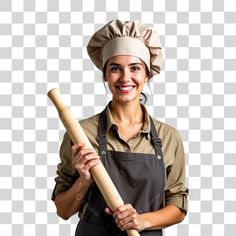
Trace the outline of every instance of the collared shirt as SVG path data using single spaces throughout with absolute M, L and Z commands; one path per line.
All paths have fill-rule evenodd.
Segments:
M 180 137 L 176 129 L 157 120 L 158 119 L 153 119 L 157 133 L 162 143 L 162 150 L 164 158 L 165 171 L 166 175 L 165 194 L 165 205 L 175 205 L 183 211 L 187 212 L 187 200 L 188 190 L 185 185 L 185 157 L 183 145 Z M 109 106 L 106 109 L 107 121 L 107 132 L 106 136 L 107 140 L 107 150 L 126 152 L 146 153 L 151 154 L 155 153 L 154 148 L 151 142 L 150 129 L 150 118 L 146 109 L 143 105 L 142 109 L 144 113 L 144 124 L 139 133 L 127 141 L 125 141 L 119 133 L 118 127 L 113 118 Z M 52 196 L 52 201 L 60 193 L 70 188 L 79 176 L 79 174 L 73 166 L 71 160 L 71 148 L 72 142 L 67 133 L 66 132 L 60 150 L 61 163 L 58 164 L 57 171 L 56 184 Z M 98 126 L 99 114 L 87 119 L 80 120 L 80 124 L 91 143 L 97 153 L 99 153 L 98 134 Z

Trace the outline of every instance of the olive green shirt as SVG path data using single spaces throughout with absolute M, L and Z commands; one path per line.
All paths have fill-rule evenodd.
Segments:
M 183 145 L 177 130 L 155 119 L 153 119 L 157 133 L 162 143 L 162 149 L 164 161 L 166 177 L 165 190 L 165 205 L 174 205 L 181 209 L 182 211 L 187 212 L 187 200 L 188 190 L 185 185 L 185 157 Z M 150 119 L 146 108 L 142 106 L 144 113 L 144 123 L 143 127 L 138 134 L 127 142 L 123 140 L 113 119 L 108 105 L 106 109 L 107 119 L 107 149 L 110 150 L 125 152 L 130 152 L 154 154 L 155 153 L 154 148 L 151 142 L 150 129 Z M 60 150 L 61 163 L 58 164 L 57 171 L 56 184 L 52 196 L 52 201 L 60 193 L 70 188 L 79 176 L 79 174 L 73 166 L 71 160 L 71 148 L 72 142 L 67 133 L 66 132 Z M 95 150 L 98 154 L 99 147 L 98 140 L 98 127 L 99 113 L 91 118 L 85 119 L 79 122 Z

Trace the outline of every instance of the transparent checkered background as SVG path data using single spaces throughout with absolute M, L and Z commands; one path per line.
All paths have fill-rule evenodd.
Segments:
M 236 236 L 236 83 L 236 0 L 183 0 L 179 1 L 175 0 L 115 0 L 73 0 L 69 1 L 49 0 L 0 0 L 0 236 L 7 236 L 43 236 L 47 235 L 54 236 L 73 235 L 78 219 L 76 215 L 66 222 L 57 217 L 53 203 L 50 199 L 54 183 L 56 167 L 59 160 L 58 151 L 65 129 L 60 122 L 56 110 L 46 96 L 47 91 L 54 87 L 59 88 L 65 101 L 70 105 L 74 114 L 80 119 L 90 116 L 102 110 L 110 98 L 103 85 L 100 72 L 91 63 L 86 52 L 86 45 L 91 35 L 105 23 L 115 18 L 123 20 L 140 20 L 144 23 L 153 27 L 159 32 L 165 55 L 165 62 L 161 74 L 155 77 L 146 91 L 149 95 L 148 108 L 152 115 L 178 129 L 184 142 L 187 164 L 187 182 L 190 190 L 189 203 L 189 212 L 185 220 L 177 226 L 173 226 L 165 230 L 165 236 L 223 236 Z

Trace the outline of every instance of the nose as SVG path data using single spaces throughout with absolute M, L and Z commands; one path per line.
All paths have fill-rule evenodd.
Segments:
M 120 81 L 124 83 L 130 81 L 131 75 L 130 70 L 128 69 L 124 69 L 122 73 L 121 72 Z

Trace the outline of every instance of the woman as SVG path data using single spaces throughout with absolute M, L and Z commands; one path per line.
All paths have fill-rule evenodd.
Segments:
M 181 139 L 175 129 L 150 117 L 144 105 L 139 102 L 145 83 L 154 75 L 160 72 L 160 65 L 162 61 L 161 47 L 157 33 L 136 21 L 123 21 L 115 20 L 110 22 L 93 35 L 88 45 L 88 54 L 96 66 L 103 71 L 103 79 L 107 82 L 112 95 L 112 100 L 107 106 L 104 111 L 90 118 L 80 121 L 80 123 L 93 146 L 96 152 L 87 148 L 82 144 L 72 145 L 70 138 L 66 132 L 60 150 L 61 162 L 58 166 L 56 184 L 52 197 L 57 208 L 57 212 L 60 217 L 67 219 L 79 212 L 80 220 L 76 232 L 76 236 L 99 235 L 105 236 L 118 235 L 127 235 L 125 229 L 136 229 L 143 236 L 162 235 L 162 229 L 169 226 L 180 222 L 184 219 L 187 209 L 187 189 L 184 184 L 185 175 L 184 152 Z M 123 199 L 125 204 L 119 207 L 112 212 L 107 206 L 89 171 L 92 167 L 96 165 L 102 161 Z

